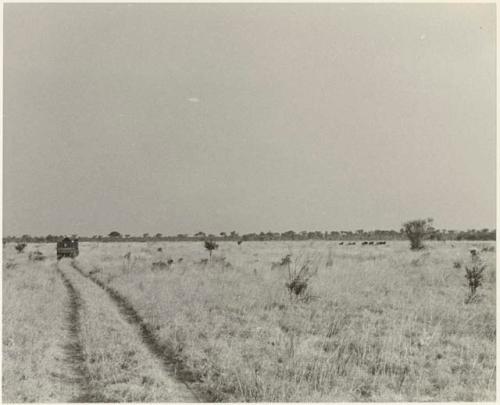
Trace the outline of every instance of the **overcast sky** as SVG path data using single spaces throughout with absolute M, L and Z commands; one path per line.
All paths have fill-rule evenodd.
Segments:
M 404 220 L 432 216 L 438 229 L 495 228 L 496 194 L 496 16 L 495 5 L 308 4 L 4 4 L 4 174 L 3 207 L 4 234 L 106 234 L 113 230 L 133 234 L 161 232 L 165 234 L 232 231 L 248 232 L 297 230 L 399 229 Z

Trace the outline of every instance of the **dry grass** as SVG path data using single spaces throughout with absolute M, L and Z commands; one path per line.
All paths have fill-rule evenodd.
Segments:
M 22 254 L 16 253 L 12 245 L 4 249 L 3 292 L 3 402 L 193 402 L 193 396 L 182 383 L 176 381 L 165 371 L 161 360 L 149 351 L 139 332 L 120 312 L 119 308 L 102 289 L 78 273 L 66 258 L 56 264 L 55 245 L 47 245 L 42 248 L 46 261 L 31 261 L 28 253 L 34 249 L 32 245 Z
M 73 374 L 70 365 L 66 362 L 65 355 L 67 300 L 66 290 L 54 266 L 54 261 L 36 262 L 29 261 L 27 250 L 23 254 L 18 254 L 11 243 L 4 248 L 3 265 L 3 379 L 3 402 L 66 402 L 76 395 L 78 388 L 67 379 Z M 51 250 L 49 245 L 41 249 L 47 254 Z
M 495 397 L 495 278 L 495 252 L 481 252 L 488 267 L 478 301 L 472 304 L 465 304 L 467 289 L 463 269 L 454 267 L 454 261 L 468 261 L 469 247 L 489 245 L 482 243 L 429 243 L 426 250 L 412 253 L 405 242 L 376 247 L 340 246 L 335 243 L 312 242 L 294 243 L 269 242 L 244 244 L 222 243 L 212 263 L 200 264 L 206 254 L 202 244 L 191 243 L 135 244 L 104 244 L 98 249 L 91 249 L 91 244 L 82 244 L 79 262 L 83 268 L 124 295 L 164 342 L 168 343 L 182 360 L 197 376 L 204 388 L 220 401 L 428 401 L 493 401 Z M 285 269 L 270 270 L 272 264 L 288 253 L 293 257 L 322 256 L 317 265 L 318 274 L 310 280 L 308 288 L 315 299 L 307 301 L 291 299 L 285 286 L 287 275 Z M 174 261 L 167 271 L 151 271 L 151 264 L 168 256 Z M 123 255 L 130 250 L 133 259 L 132 266 L 123 266 Z
M 85 374 L 85 401 L 112 402 L 165 402 L 172 401 L 176 402 L 180 400 L 176 392 L 177 388 L 164 373 L 161 362 L 154 358 L 143 344 L 140 336 L 134 328 L 128 324 L 106 292 L 82 276 L 70 265 L 70 261 L 64 260 L 60 262 L 62 270 L 71 283 L 79 293 L 82 304 L 80 312 L 81 329 L 80 336 L 83 355 Z

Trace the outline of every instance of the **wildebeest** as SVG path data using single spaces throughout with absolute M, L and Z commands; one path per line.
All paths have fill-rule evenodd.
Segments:
M 344 243 L 345 242 L 340 242 L 339 245 L 343 245 Z
M 375 242 L 371 241 L 370 240 L 369 245 L 374 245 L 374 243 Z
M 367 241 L 363 241 L 362 244 L 362 245 L 366 245 L 369 243 Z
M 355 242 L 349 242 L 348 245 L 354 245 L 357 243 Z
M 380 241 L 376 242 L 376 245 L 385 245 L 386 243 L 386 241 Z

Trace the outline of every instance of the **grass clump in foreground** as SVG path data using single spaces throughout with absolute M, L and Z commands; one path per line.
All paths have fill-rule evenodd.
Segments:
M 186 259 L 168 272 L 150 271 L 152 258 L 128 273 L 121 272 L 120 245 L 107 245 L 106 250 L 89 252 L 86 260 L 100 264 L 103 269 L 97 276 L 125 296 L 160 339 L 172 347 L 178 357 L 195 375 L 198 384 L 217 400 L 234 402 L 247 401 L 291 402 L 336 401 L 493 401 L 495 397 L 495 271 L 495 253 L 486 254 L 481 300 L 473 305 L 464 304 L 463 270 L 449 266 L 455 260 L 465 260 L 471 244 L 457 243 L 454 249 L 444 243 L 429 242 L 424 257 L 420 251 L 408 251 L 404 243 L 396 243 L 375 252 L 356 247 L 349 251 L 327 242 L 289 244 L 273 242 L 253 244 L 245 249 L 229 243 L 220 243 L 220 251 L 233 265 L 230 272 L 215 263 L 199 264 L 202 252 L 195 244 L 168 244 L 168 251 Z M 283 282 L 288 276 L 287 265 L 269 269 L 289 248 L 294 257 L 319 256 L 318 263 L 333 262 L 328 266 L 319 266 L 316 276 L 309 279 L 307 290 L 317 298 L 313 300 L 291 300 Z M 103 264 L 102 257 L 113 257 Z M 138 244 L 133 248 L 140 251 L 142 245 Z

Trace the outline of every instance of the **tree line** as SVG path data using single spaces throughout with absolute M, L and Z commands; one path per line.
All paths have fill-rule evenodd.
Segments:
M 296 232 L 292 230 L 284 232 L 267 232 L 240 234 L 235 231 L 227 232 L 221 232 L 217 235 L 201 231 L 191 235 L 186 234 L 166 235 L 159 233 L 153 234 L 145 233 L 139 236 L 121 233 L 117 231 L 113 231 L 106 235 L 78 236 L 79 240 L 83 242 L 89 241 L 108 242 L 136 242 L 159 241 L 202 241 L 206 240 L 223 241 L 293 241 L 316 240 L 345 241 L 406 240 L 405 228 L 398 230 L 378 230 L 366 231 L 362 229 L 354 231 L 306 231 Z M 496 231 L 485 228 L 478 230 L 472 229 L 464 231 L 431 228 L 426 233 L 426 239 L 440 241 L 454 240 L 483 241 L 496 240 Z M 77 235 L 57 235 L 35 236 L 26 234 L 19 236 L 7 236 L 3 238 L 3 243 L 15 242 L 38 243 L 54 243 L 68 236 L 76 239 Z

